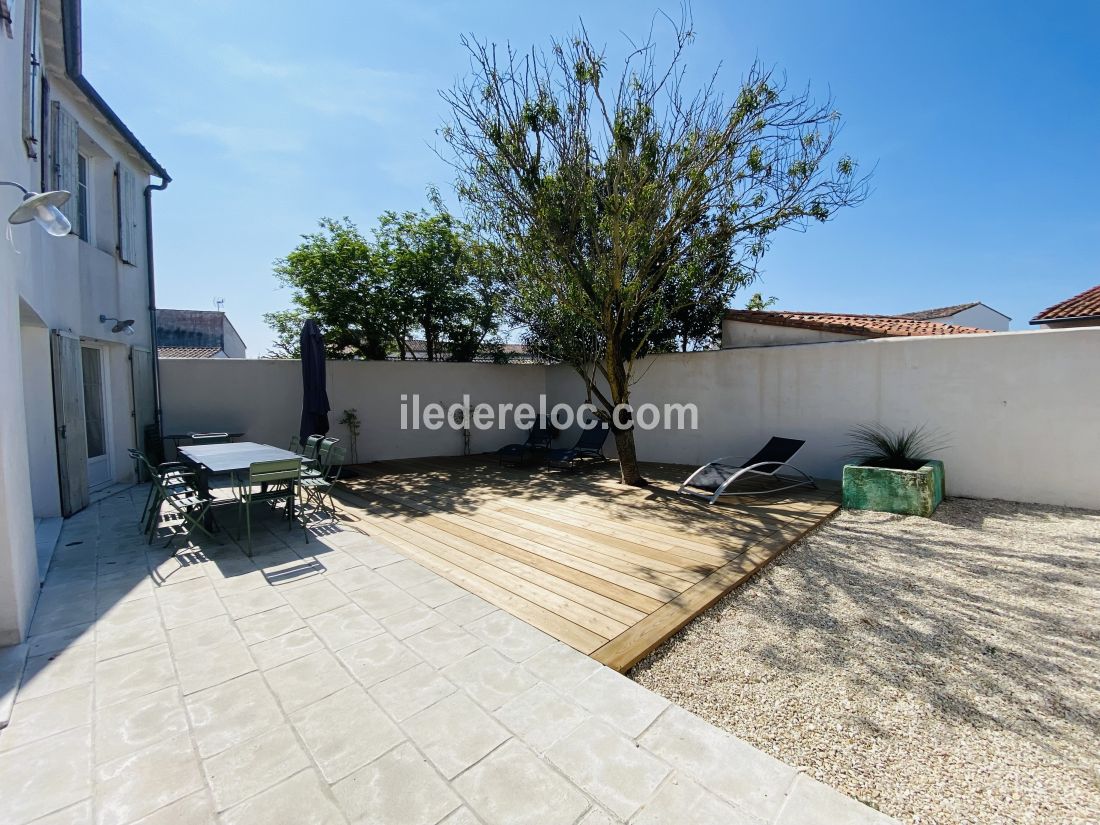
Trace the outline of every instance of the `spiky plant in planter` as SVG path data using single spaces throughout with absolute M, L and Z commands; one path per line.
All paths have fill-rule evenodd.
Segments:
M 932 454 L 940 451 L 946 446 L 939 437 L 922 425 L 909 429 L 894 430 L 881 424 L 863 424 L 849 430 L 850 444 L 853 449 L 853 454 L 863 465 L 910 470 L 919 469 Z
M 857 463 L 844 465 L 842 486 L 844 507 L 914 515 L 930 516 L 945 496 L 944 462 L 928 457 L 947 446 L 924 426 L 909 429 L 895 430 L 880 424 L 863 424 L 848 431 Z

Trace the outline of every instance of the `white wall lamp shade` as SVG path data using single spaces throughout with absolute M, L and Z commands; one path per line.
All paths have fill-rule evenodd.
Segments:
M 99 322 L 104 323 L 111 321 L 116 322 L 110 331 L 115 334 L 122 333 L 130 337 L 135 334 L 134 326 L 135 321 L 132 319 L 121 320 L 117 318 L 107 316 L 102 313 L 99 317 Z
M 58 207 L 66 203 L 71 198 L 71 193 L 63 190 L 42 193 L 26 192 L 23 201 L 11 214 L 7 220 L 12 224 L 22 224 L 34 220 L 51 235 L 61 237 L 69 234 L 71 230 L 71 223 Z

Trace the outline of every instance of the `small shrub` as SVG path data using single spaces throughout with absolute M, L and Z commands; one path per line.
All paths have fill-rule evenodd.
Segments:
M 898 469 L 918 469 L 929 457 L 947 446 L 938 435 L 930 431 L 923 425 L 908 429 L 895 430 L 880 424 L 863 424 L 849 430 L 850 443 L 855 458 L 859 459 L 863 464 Z

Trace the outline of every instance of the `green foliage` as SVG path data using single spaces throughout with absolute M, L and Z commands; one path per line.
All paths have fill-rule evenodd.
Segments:
M 303 311 L 294 309 L 266 313 L 262 316 L 264 321 L 275 333 L 275 337 L 265 357 L 291 359 L 300 358 L 300 335 L 302 327 L 308 317 Z
M 467 39 L 473 74 L 443 96 L 451 106 L 451 120 L 440 129 L 459 173 L 458 190 L 480 230 L 504 255 L 509 314 L 528 331 L 528 345 L 568 360 L 585 379 L 588 393 L 607 409 L 628 401 L 636 359 L 650 351 L 706 345 L 717 333 L 721 313 L 738 288 L 751 281 L 772 234 L 783 227 L 803 228 L 865 198 L 866 180 L 854 178 L 854 161 L 827 164 L 840 124 L 832 106 L 789 91 L 773 73 L 754 64 L 731 105 L 712 83 L 693 93 L 681 89 L 683 52 L 694 36 L 685 22 L 675 28 L 670 63 L 658 66 L 656 44 L 649 40 L 632 49 L 616 81 L 585 29 L 565 41 L 552 41 L 550 52 L 504 53 L 474 39 Z M 631 432 L 615 433 L 625 482 L 638 483 Z
M 427 360 L 472 360 L 499 326 L 501 302 L 498 274 L 501 261 L 492 248 L 476 240 L 469 227 L 451 216 L 437 201 L 435 212 L 387 212 L 382 215 L 371 239 L 366 239 L 348 218 L 339 221 L 326 218 L 319 222 L 320 231 L 302 236 L 302 243 L 275 265 L 276 278 L 293 289 L 293 309 L 264 316 L 277 335 L 275 350 L 282 357 L 293 357 L 297 350 L 295 324 L 313 316 L 325 335 L 328 356 L 335 359 L 382 359 L 392 352 L 402 359 L 420 357 L 406 346 L 411 337 L 425 340 Z
M 875 423 L 858 425 L 849 430 L 850 444 L 854 457 L 865 463 L 881 466 L 911 469 L 918 467 L 934 453 L 946 448 L 946 444 L 941 437 L 930 431 L 923 425 L 908 429 L 894 430 L 884 425 Z
M 358 416 L 356 407 L 344 410 L 339 422 L 347 428 L 349 434 L 351 463 L 357 464 L 359 460 L 358 457 L 357 442 L 361 429 L 361 421 Z
M 752 311 L 763 311 L 774 305 L 778 302 L 778 298 L 774 296 L 770 296 L 766 300 L 761 292 L 756 292 L 750 298 L 746 304 L 746 309 Z

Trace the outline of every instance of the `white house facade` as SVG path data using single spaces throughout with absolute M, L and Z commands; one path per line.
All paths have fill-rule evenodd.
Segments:
M 151 194 L 171 179 L 80 73 L 80 0 L 16 0 L 10 3 L 12 38 L 0 33 L 0 179 L 31 191 L 66 190 L 73 194 L 62 210 L 73 226 L 70 235 L 54 238 L 34 224 L 4 225 L 8 231 L 0 246 L 0 379 L 3 383 L 0 414 L 0 646 L 23 638 L 40 576 L 35 558 L 34 519 L 69 515 L 82 509 L 97 490 L 134 479 L 134 465 L 126 450 L 143 444 L 145 428 L 156 423 L 156 365 L 149 206 Z M 21 202 L 18 187 L 2 186 L 0 208 L 5 216 Z
M 901 317 L 993 331 L 1008 331 L 1012 319 L 980 301 L 963 304 L 920 311 L 901 315 Z

